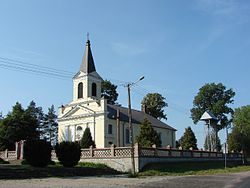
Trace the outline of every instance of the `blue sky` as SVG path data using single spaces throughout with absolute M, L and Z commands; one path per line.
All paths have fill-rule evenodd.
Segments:
M 164 110 L 168 117 L 167 123 L 178 129 L 177 139 L 183 134 L 185 127 L 191 126 L 197 136 L 199 147 L 203 147 L 204 133 L 204 124 L 193 125 L 190 115 L 190 110 L 194 96 L 205 83 L 221 82 L 228 88 L 232 88 L 236 92 L 235 101 L 232 107 L 234 108 L 250 104 L 250 87 L 249 80 L 250 66 L 249 62 L 250 58 L 249 48 L 250 44 L 250 2 L 246 0 L 192 0 L 188 1 L 180 0 L 130 0 L 82 1 L 57 0 L 53 1 L 45 0 L 35 1 L 1 0 L 0 5 L 0 57 L 18 60 L 28 63 L 60 69 L 75 73 L 79 70 L 86 42 L 86 32 L 90 33 L 91 46 L 97 70 L 100 75 L 118 85 L 119 101 L 122 105 L 127 106 L 127 96 L 126 89 L 120 85 L 123 83 L 137 80 L 142 74 L 146 78 L 132 89 L 132 107 L 139 109 L 142 98 L 149 92 L 159 92 L 165 97 L 170 106 Z M 72 100 L 72 80 L 55 78 L 5 69 L 0 66 L 1 91 L 0 96 L 0 110 L 5 115 L 18 100 L 26 107 L 32 99 L 46 111 L 52 103 L 57 107 Z M 225 131 L 221 131 L 220 135 L 223 141 Z

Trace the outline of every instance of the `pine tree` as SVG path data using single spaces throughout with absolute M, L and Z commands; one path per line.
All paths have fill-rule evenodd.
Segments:
M 189 128 L 186 128 L 184 133 L 182 137 L 181 136 L 179 143 L 180 141 L 180 146 L 184 149 L 188 150 L 189 149 L 192 147 L 194 149 L 198 149 L 197 146 L 197 140 L 194 133 L 191 128 L 192 127 L 187 127 Z
M 58 129 L 57 116 L 54 107 L 54 105 L 52 105 L 49 109 L 48 107 L 48 112 L 46 115 L 45 113 L 44 122 L 41 129 L 42 133 L 42 138 L 47 140 L 47 141 L 51 143 L 52 146 L 56 145 L 57 141 L 58 133 Z
M 39 137 L 38 126 L 38 122 L 36 118 L 32 112 L 34 112 L 28 106 L 27 110 L 23 109 L 22 105 L 21 104 L 17 102 L 10 113 L 0 122 L 0 150 L 8 149 L 10 150 L 14 150 L 15 146 L 15 142 L 17 142 L 21 140 L 32 139 L 36 139 Z
M 138 136 L 136 138 L 136 142 L 138 142 L 140 146 L 149 147 L 153 147 L 151 146 L 155 144 L 158 147 L 162 146 L 161 145 L 161 140 L 159 135 L 153 128 L 151 122 L 148 121 L 148 119 L 146 119 L 145 118 L 140 127 L 140 132 Z
M 95 144 L 96 143 L 92 140 L 92 136 L 89 128 L 87 127 L 84 132 L 83 136 L 80 142 L 81 149 L 82 148 L 89 148 L 91 146 L 96 147 Z
M 37 131 L 38 131 L 40 135 L 41 132 L 40 128 L 43 124 L 44 120 L 44 114 L 42 108 L 43 107 L 37 107 L 35 102 L 33 101 L 32 100 L 27 108 L 27 113 L 29 113 L 33 118 L 34 119 L 36 120 Z

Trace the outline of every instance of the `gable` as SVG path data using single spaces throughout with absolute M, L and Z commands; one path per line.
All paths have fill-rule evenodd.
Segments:
M 62 118 L 72 118 L 82 116 L 94 116 L 94 111 L 82 105 L 79 105 L 79 104 L 71 108 L 71 110 L 70 110 L 61 117 Z

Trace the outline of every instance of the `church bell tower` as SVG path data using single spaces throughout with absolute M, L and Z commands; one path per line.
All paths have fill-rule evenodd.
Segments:
M 87 40 L 84 54 L 80 68 L 79 72 L 74 76 L 73 81 L 73 101 L 75 102 L 79 101 L 79 102 L 88 100 L 92 99 L 93 100 L 97 100 L 101 99 L 101 84 L 103 80 L 97 72 L 95 66 L 94 61 L 91 50 L 89 37 Z

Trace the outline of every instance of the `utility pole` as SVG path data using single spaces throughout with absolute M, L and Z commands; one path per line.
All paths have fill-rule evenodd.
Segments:
M 131 86 L 135 85 L 135 84 L 144 79 L 144 76 L 143 76 L 136 82 L 132 83 L 128 83 L 125 87 L 127 87 L 128 95 L 128 110 L 129 126 L 130 137 L 131 145 L 131 159 L 132 169 L 131 173 L 134 174 L 135 174 L 135 168 L 134 151 L 134 138 L 133 134 L 132 119 L 131 101 L 131 95 L 130 97 L 131 90 Z
M 132 174 L 135 174 L 135 168 L 134 153 L 134 143 L 133 134 L 132 119 L 131 104 L 130 89 L 131 84 L 127 84 L 128 94 L 128 109 L 129 125 L 130 136 L 131 146 L 131 154 L 132 170 Z

